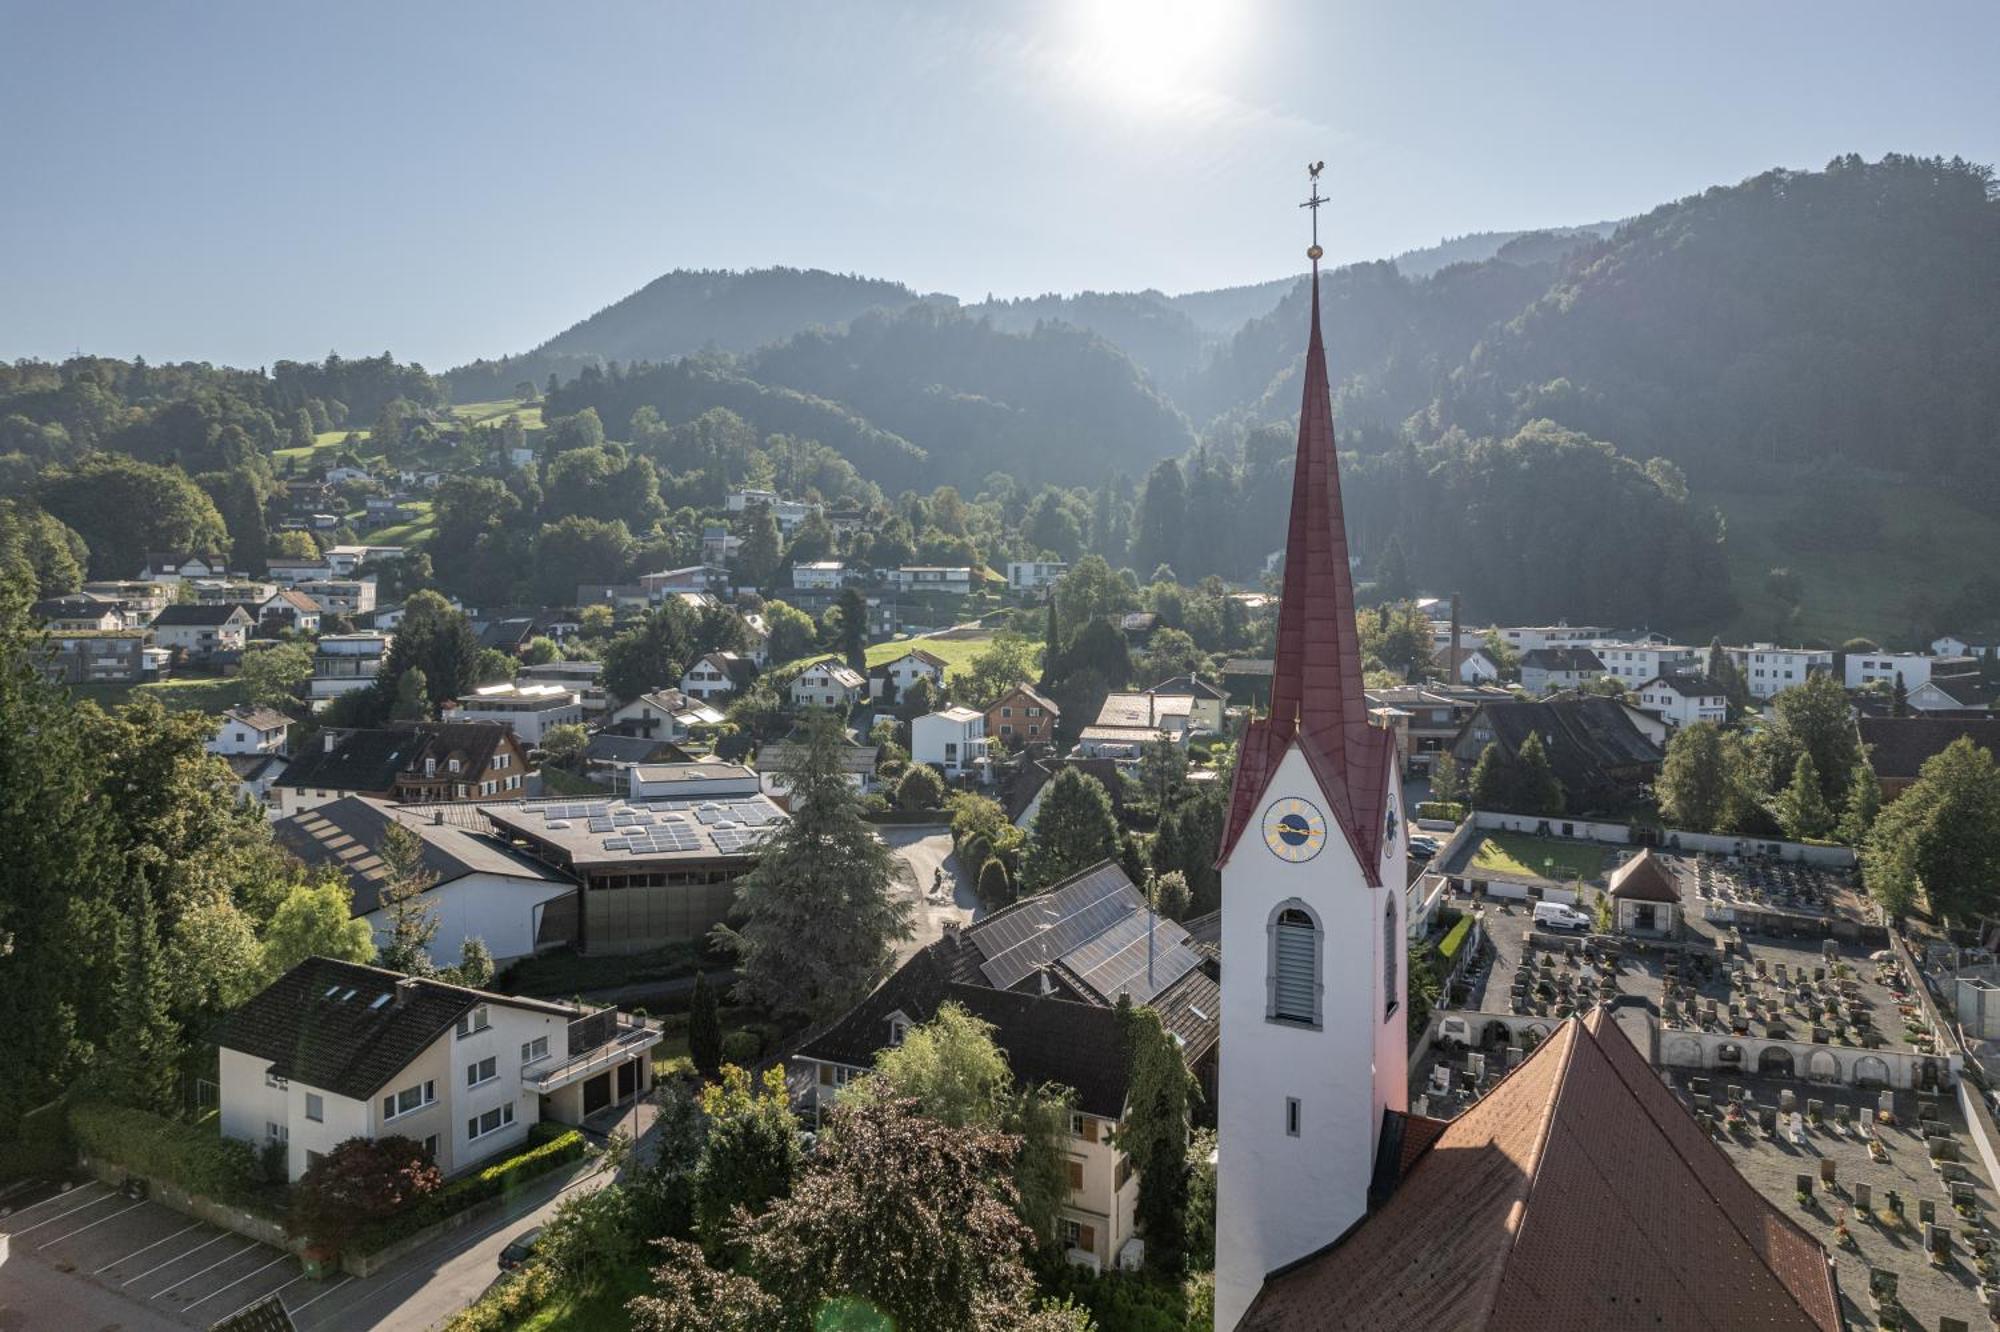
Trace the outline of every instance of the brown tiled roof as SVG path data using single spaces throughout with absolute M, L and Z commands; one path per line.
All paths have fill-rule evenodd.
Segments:
M 1821 1245 L 1751 1186 L 1700 1129 L 1612 1020 L 1600 1008 L 1585 1019 L 1571 1019 L 1481 1100 L 1440 1132 L 1386 1203 L 1336 1246 L 1270 1278 L 1240 1325 L 1241 1332 L 1287 1332 L 1499 1329 L 1505 1332 L 1596 1332 L 1600 1329 L 1838 1329 L 1843 1326 L 1833 1269 Z
M 1969 736 L 1975 745 L 2000 755 L 2000 717 L 1970 719 L 1946 719 L 1931 717 L 1863 717 L 1858 720 L 1859 736 L 1868 750 L 1869 761 L 1879 777 L 1893 779 L 1916 779 L 1924 762 L 1940 752 L 1961 736 Z
M 1615 899 L 1679 904 L 1680 896 L 1678 882 L 1672 872 L 1647 848 L 1621 865 L 1608 878 L 1608 894 Z

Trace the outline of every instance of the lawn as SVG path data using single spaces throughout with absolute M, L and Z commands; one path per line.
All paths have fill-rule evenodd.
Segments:
M 461 423 L 467 426 L 483 424 L 498 424 L 510 415 L 518 416 L 524 428 L 531 432 L 545 427 L 540 403 L 524 404 L 510 399 L 478 403 L 454 405 L 451 410 Z
M 866 649 L 866 661 L 871 668 L 892 661 L 914 649 L 921 649 L 945 661 L 947 680 L 968 671 L 974 658 L 987 648 L 990 642 L 990 634 L 976 637 L 934 638 L 926 637 L 896 639 L 872 645 Z M 808 663 L 834 654 L 817 652 L 773 669 L 781 672 L 794 671 Z M 1039 662 L 1039 647 L 1035 658 Z
M 1605 852 L 1594 845 L 1514 833 L 1489 833 L 1482 836 L 1473 853 L 1468 872 L 1525 877 L 1538 877 L 1560 882 L 1597 880 L 1604 874 Z
M 585 1292 L 561 1292 L 540 1309 L 516 1326 L 515 1332 L 627 1332 L 632 1326 L 631 1315 L 625 1310 L 625 1302 L 636 1296 L 653 1292 L 647 1259 L 616 1269 Z
M 415 515 L 409 520 L 364 533 L 369 544 L 386 545 L 408 545 L 418 543 L 429 537 L 434 530 L 433 502 L 429 500 L 411 500 L 403 506 Z
M 108 709 L 142 698 L 154 699 L 170 712 L 198 711 L 215 714 L 247 702 L 245 686 L 238 678 L 188 677 L 130 685 L 99 683 L 72 685 L 71 689 L 77 697 L 89 699 Z

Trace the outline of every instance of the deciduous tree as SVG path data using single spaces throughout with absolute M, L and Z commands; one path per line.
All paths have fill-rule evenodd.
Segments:
M 1115 859 L 1119 852 L 1118 830 L 1108 793 L 1097 779 L 1072 766 L 1064 766 L 1043 790 L 1022 870 L 1023 888 L 1036 893 L 1075 873 L 1107 859 Z

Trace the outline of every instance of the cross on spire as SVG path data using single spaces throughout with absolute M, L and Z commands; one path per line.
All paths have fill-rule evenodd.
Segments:
M 1322 160 L 1311 164 L 1307 168 L 1311 185 L 1311 194 L 1308 200 L 1301 203 L 1299 207 L 1310 210 L 1312 223 L 1312 243 L 1307 253 L 1316 268 L 1323 252 L 1318 242 L 1317 231 L 1317 216 L 1319 208 L 1329 200 L 1318 193 L 1318 180 L 1325 164 Z

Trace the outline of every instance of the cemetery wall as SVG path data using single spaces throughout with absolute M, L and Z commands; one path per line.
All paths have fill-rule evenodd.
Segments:
M 1930 1065 L 1940 1086 L 1956 1081 L 1951 1061 L 1912 1051 L 1858 1048 L 1669 1028 L 1659 1033 L 1660 1063 L 1665 1067 L 1701 1070 L 1724 1076 L 1736 1072 L 1794 1077 L 1802 1081 L 1848 1086 L 1886 1085 L 1902 1091 L 1919 1089 L 1925 1066 Z
M 1975 1148 L 1990 1180 L 2000 1181 L 2000 1131 L 1996 1126 L 1981 1090 L 1970 1078 L 1960 1078 L 1956 1089 L 1960 1110 L 1966 1122 Z
M 1856 858 L 1851 848 L 1721 834 L 1708 834 L 1668 829 L 1660 833 L 1659 842 L 1664 849 L 1725 855 L 1763 855 L 1837 871 L 1852 871 Z M 1633 845 L 1636 840 L 1629 824 L 1475 810 L 1462 828 L 1471 827 L 1487 831 L 1509 831 L 1618 845 Z

